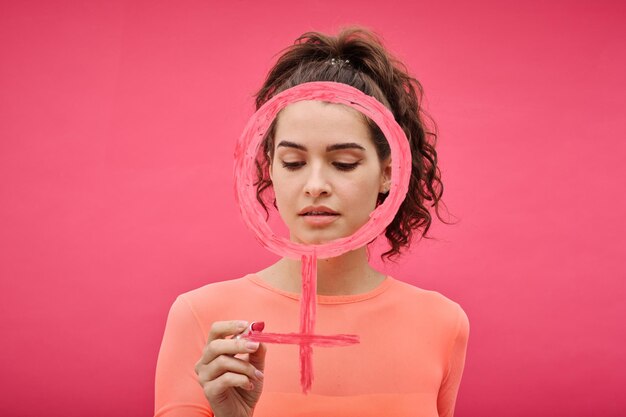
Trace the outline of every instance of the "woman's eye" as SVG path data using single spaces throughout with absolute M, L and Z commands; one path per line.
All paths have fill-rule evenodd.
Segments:
M 338 169 L 342 171 L 350 171 L 355 169 L 359 164 L 359 162 L 352 163 L 338 162 L 333 162 L 333 165 Z M 292 171 L 296 170 L 300 168 L 306 164 L 305 162 L 290 162 L 282 161 L 282 166 L 288 170 Z
M 282 166 L 287 169 L 290 170 L 295 170 L 299 168 L 304 165 L 304 162 L 288 162 L 282 161 Z
M 338 169 L 345 171 L 350 171 L 355 169 L 359 164 L 359 162 L 352 163 L 348 163 L 337 162 L 333 163 Z

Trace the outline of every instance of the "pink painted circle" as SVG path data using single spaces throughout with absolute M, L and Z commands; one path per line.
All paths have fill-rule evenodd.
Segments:
M 236 146 L 234 171 L 236 196 L 244 222 L 254 233 L 258 241 L 265 247 L 278 255 L 298 259 L 305 255 L 314 255 L 321 259 L 337 256 L 365 245 L 381 234 L 393 219 L 407 192 L 411 171 L 411 152 L 406 136 L 390 111 L 376 99 L 351 86 L 341 83 L 322 81 L 303 83 L 283 91 L 270 99 L 251 116 Z M 264 219 L 261 206 L 256 197 L 256 168 L 255 161 L 267 131 L 280 110 L 292 103 L 304 100 L 316 100 L 347 105 L 361 112 L 373 120 L 379 127 L 388 141 L 391 151 L 392 174 L 390 192 L 385 201 L 373 210 L 368 221 L 350 236 L 339 238 L 323 244 L 313 245 L 300 244 L 275 234 Z

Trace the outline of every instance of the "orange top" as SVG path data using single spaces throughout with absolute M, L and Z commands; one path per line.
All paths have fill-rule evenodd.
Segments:
M 437 292 L 421 289 L 388 276 L 377 288 L 364 294 L 338 296 L 318 295 L 315 334 L 354 334 L 359 336 L 360 344 L 343 347 L 313 347 L 314 376 L 311 390 L 307 396 L 301 393 L 298 345 L 267 344 L 263 391 L 254 412 L 254 417 L 341 416 L 452 417 L 464 366 L 469 330 L 468 316 L 459 305 Z M 155 417 L 180 417 L 213 416 L 208 402 L 194 372 L 194 366 L 201 356 L 213 321 L 228 320 L 265 321 L 265 332 L 280 333 L 298 332 L 299 326 L 299 294 L 286 292 L 272 287 L 256 275 L 252 274 L 234 280 L 212 283 L 178 296 L 170 308 L 156 368 L 155 393 Z

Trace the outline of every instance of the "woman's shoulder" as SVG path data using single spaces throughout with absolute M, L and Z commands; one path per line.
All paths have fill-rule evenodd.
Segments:
M 223 300 L 231 300 L 241 298 L 245 293 L 250 283 L 247 275 L 238 278 L 218 280 L 187 291 L 180 294 L 177 298 L 183 299 L 190 304 L 204 304 L 208 302 L 213 302 L 217 303 Z
M 456 325 L 463 326 L 468 320 L 466 313 L 460 304 L 442 293 L 435 290 L 422 288 L 411 283 L 394 279 L 394 290 L 391 295 L 399 301 L 402 300 L 404 305 L 421 312 L 426 310 L 432 315 Z

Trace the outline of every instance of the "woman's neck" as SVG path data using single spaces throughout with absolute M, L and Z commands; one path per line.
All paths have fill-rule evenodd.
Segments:
M 317 294 L 322 295 L 348 295 L 364 293 L 373 290 L 385 279 L 385 275 L 375 270 L 368 264 L 366 248 L 363 247 L 333 258 L 323 259 L 317 259 Z M 301 261 L 288 258 L 283 258 L 257 274 L 271 285 L 282 290 L 295 293 L 301 293 Z

